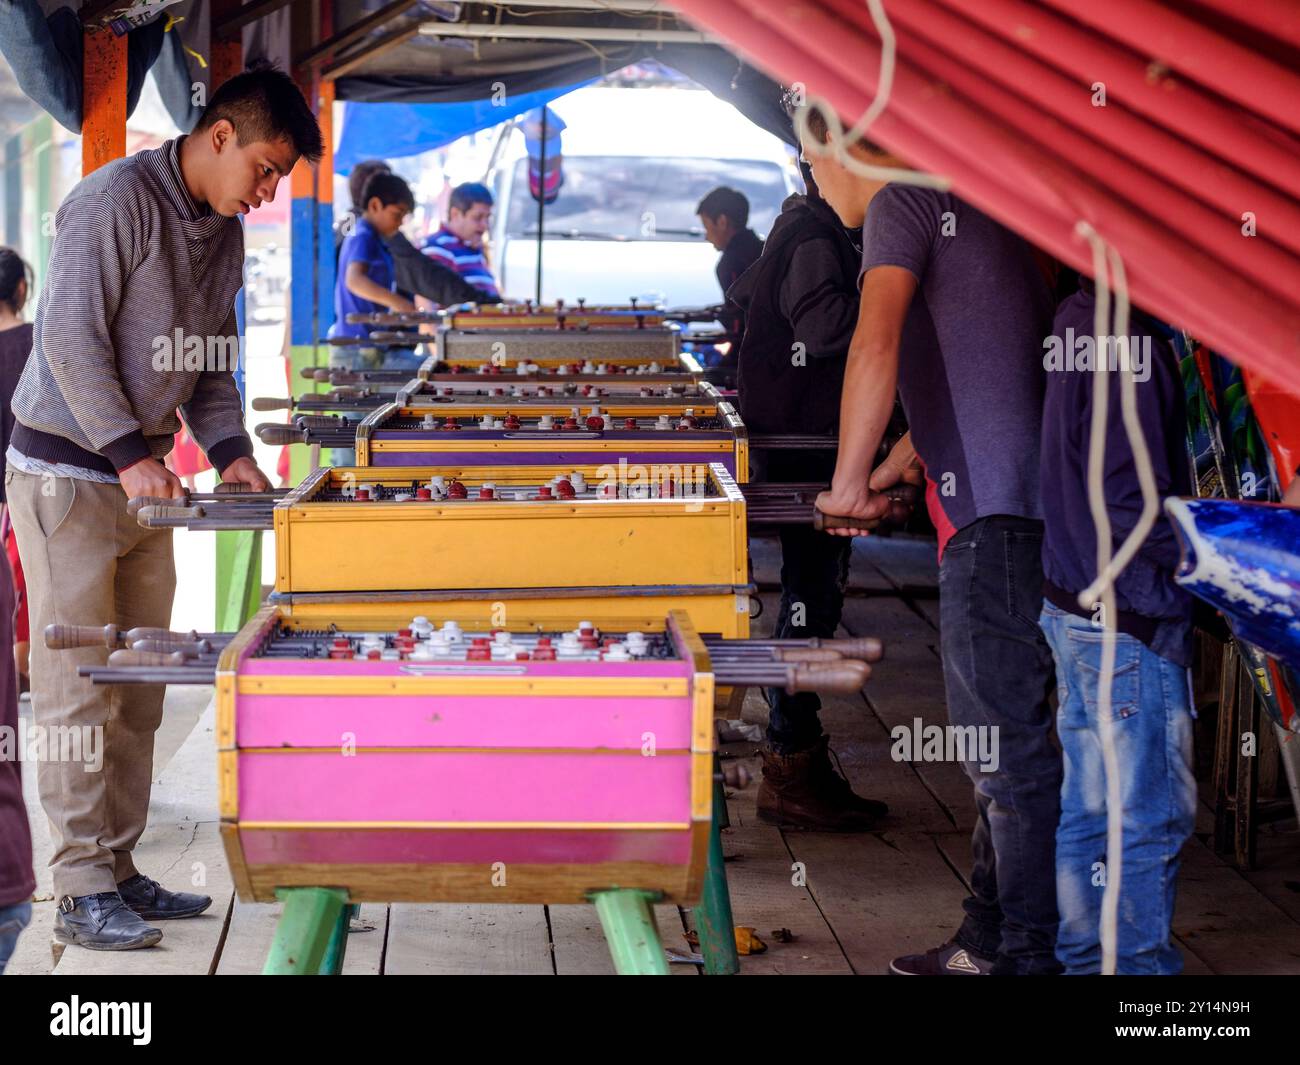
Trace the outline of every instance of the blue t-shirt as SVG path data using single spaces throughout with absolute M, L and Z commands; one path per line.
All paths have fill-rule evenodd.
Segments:
M 863 227 L 863 272 L 887 264 L 909 270 L 919 283 L 904 326 L 900 347 L 899 392 L 916 450 L 925 465 L 935 499 L 955 532 L 980 518 L 1000 514 L 1040 519 L 1038 464 L 1044 385 L 1044 339 L 1051 331 L 1053 308 L 1052 292 L 1026 241 L 952 194 L 890 183 L 873 197 Z
M 345 282 L 348 265 L 353 262 L 366 263 L 368 278 L 383 288 L 392 289 L 394 281 L 393 260 L 377 231 L 363 218 L 358 218 L 353 233 L 343 241 L 338 260 L 334 302 L 334 321 L 329 331 L 329 337 L 363 337 L 369 335 L 370 328 L 364 325 L 347 323 L 347 314 L 381 312 L 388 309 L 370 300 L 359 297 L 348 289 Z

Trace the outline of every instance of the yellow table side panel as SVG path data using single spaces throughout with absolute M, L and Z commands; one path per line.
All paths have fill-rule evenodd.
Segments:
M 373 509 L 367 515 L 357 503 L 303 510 L 287 508 L 276 514 L 278 560 L 276 590 L 280 592 L 405 590 L 423 588 L 471 589 L 682 584 L 743 584 L 746 580 L 746 555 L 731 532 L 734 521 L 730 507 L 705 503 L 693 514 L 676 505 L 674 513 L 646 509 L 633 513 L 600 513 L 598 508 L 537 503 L 527 517 L 471 511 L 471 507 L 447 508 L 435 520 L 427 507 Z

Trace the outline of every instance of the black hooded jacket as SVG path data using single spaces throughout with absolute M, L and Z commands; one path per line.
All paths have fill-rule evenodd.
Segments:
M 848 347 L 856 325 L 859 303 L 857 280 L 860 254 L 826 202 L 796 194 L 787 198 L 758 259 L 726 293 L 746 314 L 746 331 L 739 350 L 738 385 L 740 412 L 751 433 L 834 433 L 838 426 L 840 396 Z

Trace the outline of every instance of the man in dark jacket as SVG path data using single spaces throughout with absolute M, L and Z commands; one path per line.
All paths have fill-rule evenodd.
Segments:
M 720 319 L 733 343 L 738 343 L 745 329 L 744 317 L 727 299 L 728 290 L 759 257 L 763 247 L 763 240 L 748 227 L 750 205 L 743 193 L 724 185 L 710 191 L 697 205 L 697 214 L 703 226 L 705 238 L 721 254 L 716 269 L 716 275 L 727 306 Z
M 746 425 L 752 432 L 834 434 L 838 427 L 840 395 L 847 349 L 854 330 L 858 303 L 856 280 L 860 252 L 809 180 L 809 194 L 787 198 L 758 259 L 726 293 L 746 316 L 747 328 L 739 350 L 739 403 Z M 768 823 L 826 831 L 866 831 L 887 812 L 886 804 L 858 797 L 833 768 L 819 718 L 820 698 L 811 692 L 792 695 L 774 687 L 765 691 L 770 711 L 758 816 Z M 839 624 L 852 542 L 801 526 L 782 529 L 782 596 L 775 634 L 776 638 L 833 637 Z M 834 451 L 760 452 L 757 473 L 761 480 L 828 482 L 836 464 Z
M 1098 864 L 1106 861 L 1107 801 L 1098 710 L 1099 685 L 1105 622 L 1100 609 L 1084 610 L 1077 597 L 1097 578 L 1096 532 L 1089 509 L 1087 473 L 1097 355 L 1111 362 L 1105 436 L 1104 493 L 1115 551 L 1138 523 L 1143 501 L 1132 450 L 1123 424 L 1118 363 L 1125 353 L 1096 350 L 1093 315 L 1096 303 L 1092 283 L 1087 281 L 1059 307 L 1045 357 L 1047 376 L 1040 463 L 1045 534 L 1043 543 L 1044 601 L 1040 622 L 1055 657 L 1059 704 L 1056 726 L 1066 765 L 1056 839 L 1056 884 L 1060 920 L 1055 953 L 1068 974 L 1097 974 L 1101 968 L 1100 919 L 1105 878 L 1097 876 Z M 1188 673 L 1191 662 L 1192 600 L 1172 579 L 1181 558 L 1174 531 L 1162 513 L 1130 563 L 1115 579 L 1116 647 L 1111 713 L 1123 798 L 1123 839 L 1117 936 L 1117 971 L 1121 974 L 1173 975 L 1182 971 L 1182 959 L 1171 932 L 1180 849 L 1194 827 L 1196 787 L 1192 771 L 1192 711 Z M 1184 391 L 1178 363 L 1158 324 L 1135 310 L 1130 323 L 1129 356 L 1135 379 L 1136 406 L 1160 497 L 1191 494 L 1191 477 L 1185 453 Z

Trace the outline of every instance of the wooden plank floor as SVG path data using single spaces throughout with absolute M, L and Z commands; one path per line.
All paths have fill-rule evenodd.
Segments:
M 754 928 L 768 950 L 742 959 L 742 975 L 882 973 L 894 955 L 928 948 L 946 939 L 960 920 L 973 807 L 965 773 L 957 764 L 895 761 L 890 754 L 892 727 L 946 722 L 938 644 L 938 608 L 932 544 L 900 538 L 855 542 L 850 596 L 844 614 L 844 633 L 885 636 L 889 650 L 862 695 L 826 699 L 822 717 L 843 770 L 860 793 L 885 800 L 892 812 L 872 834 L 840 835 L 785 831 L 763 824 L 755 816 L 756 785 L 729 795 L 724 848 L 736 924 Z M 209 913 L 193 921 L 169 922 L 161 946 L 149 951 L 98 954 L 70 947 L 56 963 L 48 942 L 54 901 L 37 901 L 34 927 L 20 939 L 12 973 L 126 974 L 136 972 L 255 973 L 261 970 L 280 908 L 235 901 L 217 834 L 210 709 L 157 774 L 150 824 L 138 850 L 142 869 L 181 889 L 201 881 L 216 900 Z M 363 906 L 350 935 L 344 971 L 359 974 L 610 974 L 613 970 L 595 911 L 582 906 L 373 905 Z M 1258 870 L 1242 875 L 1214 855 L 1207 843 L 1207 811 L 1203 809 L 1197 834 L 1185 847 L 1175 927 L 1189 973 L 1300 973 L 1300 836 L 1293 821 L 1261 828 Z M 755 623 L 756 635 L 769 632 L 776 615 L 780 552 L 770 540 L 754 543 L 754 576 L 762 591 L 763 614 Z M 665 946 L 684 955 L 693 915 L 674 906 L 658 906 L 655 914 Z M 31 787 L 29 804 L 38 852 L 48 856 L 48 830 Z M 757 743 L 734 743 L 723 754 L 744 761 L 758 778 Z M 741 714 L 746 721 L 763 724 L 768 711 L 760 695 L 750 691 Z M 699 975 L 694 964 L 673 964 L 674 975 Z

